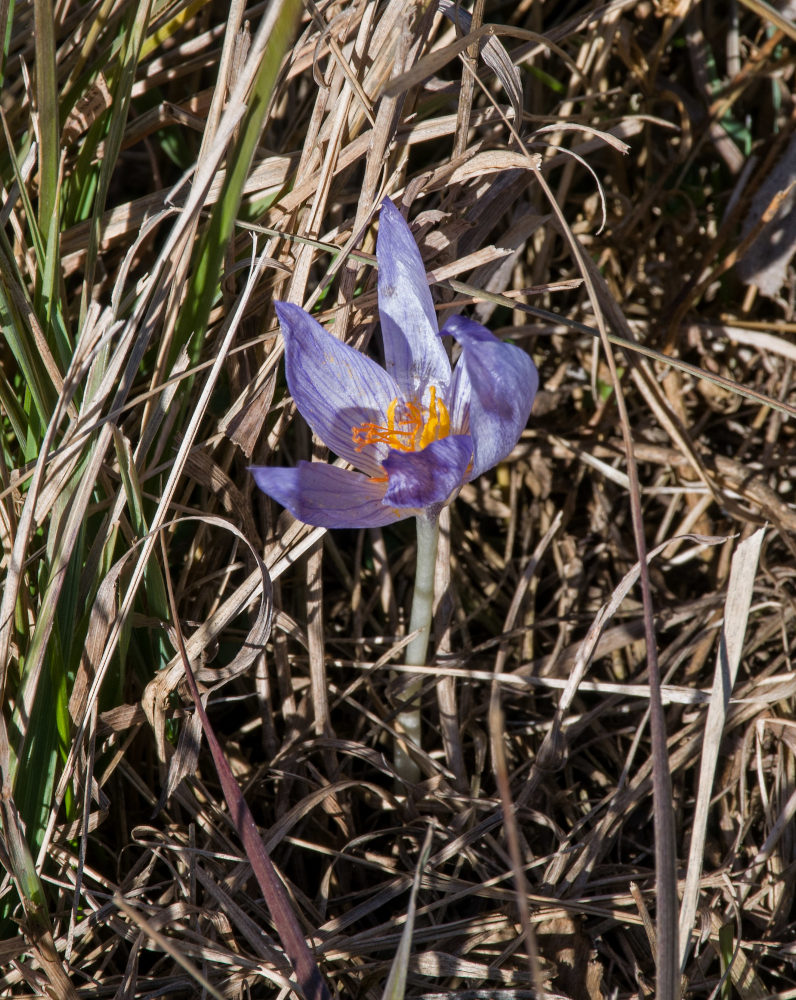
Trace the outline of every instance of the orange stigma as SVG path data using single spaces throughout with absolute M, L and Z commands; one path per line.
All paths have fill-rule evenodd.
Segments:
M 419 451 L 432 442 L 448 436 L 450 432 L 450 419 L 447 407 L 436 395 L 436 387 L 432 385 L 429 389 L 429 401 L 427 409 L 414 402 L 400 403 L 397 398 L 392 400 L 387 409 L 386 424 L 367 423 L 359 426 L 352 427 L 352 439 L 358 453 L 370 444 L 383 443 L 393 449 L 408 452 Z

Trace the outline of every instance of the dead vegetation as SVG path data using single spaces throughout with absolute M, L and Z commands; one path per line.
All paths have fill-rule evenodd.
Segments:
M 405 924 L 410 890 L 428 829 L 432 845 L 419 886 L 405 996 L 433 1000 L 647 997 L 656 993 L 655 911 L 668 890 L 684 913 L 682 996 L 795 997 L 796 683 L 790 660 L 794 629 L 794 306 L 794 6 L 642 2 L 475 4 L 472 24 L 456 23 L 455 4 L 375 3 L 36 3 L 6 5 L 1 271 L 2 538 L 3 863 L 0 995 L 113 997 L 290 996 L 292 971 L 239 840 L 186 688 L 178 632 L 207 698 L 208 714 L 330 990 L 341 998 L 381 998 Z M 384 530 L 330 533 L 300 525 L 253 488 L 246 465 L 324 459 L 286 394 L 273 298 L 303 304 L 346 341 L 377 351 L 373 213 L 385 193 L 402 206 L 418 237 L 442 317 L 464 309 L 533 354 L 542 385 L 529 426 L 509 462 L 463 490 L 443 528 L 433 660 L 422 670 L 425 737 L 417 786 L 397 785 L 390 760 L 415 539 L 408 521 Z M 671 773 L 672 871 L 668 884 L 653 851 L 666 825 L 653 807 L 653 768 Z M 651 616 L 642 603 L 634 503 L 648 551 Z M 661 688 L 647 653 L 644 622 L 652 616 Z M 651 718 L 665 724 L 665 760 L 650 735 Z

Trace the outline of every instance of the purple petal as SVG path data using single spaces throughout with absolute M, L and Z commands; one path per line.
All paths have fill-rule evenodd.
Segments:
M 469 414 L 472 388 L 463 353 L 453 368 L 449 402 L 450 432 L 454 434 L 470 434 Z M 447 332 L 444 327 L 441 336 Z
M 444 504 L 454 495 L 466 480 L 468 467 L 473 454 L 473 443 L 469 435 L 454 435 L 431 443 L 425 448 L 416 452 L 391 451 L 384 463 L 384 468 L 389 477 L 384 502 L 397 508 L 412 508 L 413 512 Z
M 333 452 L 373 476 L 382 475 L 381 462 L 387 453 L 387 445 L 373 445 L 363 452 L 357 452 L 352 436 L 352 428 L 369 423 L 383 424 L 388 406 L 400 393 L 394 381 L 380 366 L 360 352 L 338 340 L 301 308 L 292 304 L 276 302 L 275 307 L 285 342 L 285 367 L 288 386 L 301 414 L 314 432 Z
M 446 322 L 441 335 L 451 334 L 463 348 L 457 367 L 464 366 L 453 387 L 464 397 L 469 393 L 469 416 L 467 422 L 474 449 L 473 467 L 467 479 L 473 479 L 505 458 L 513 449 L 526 425 L 538 386 L 538 373 L 529 355 L 519 348 L 501 341 L 479 323 L 458 315 Z M 451 426 L 458 430 L 462 423 L 462 405 L 452 398 Z
M 330 528 L 352 528 L 382 526 L 411 515 L 412 512 L 402 513 L 384 503 L 386 483 L 375 483 L 365 475 L 320 462 L 300 461 L 295 468 L 269 467 L 250 467 L 250 471 L 260 489 L 284 506 L 298 519 L 308 524 Z
M 437 335 L 438 325 L 422 259 L 408 225 L 390 199 L 384 198 L 381 208 L 377 244 L 379 308 L 387 372 L 395 379 L 408 400 L 420 400 L 427 385 L 432 384 L 445 394 L 451 378 L 450 364 L 443 346 Z

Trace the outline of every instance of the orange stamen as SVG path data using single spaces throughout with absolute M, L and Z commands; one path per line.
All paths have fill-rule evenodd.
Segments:
M 436 387 L 430 385 L 428 408 L 422 407 L 414 402 L 399 403 L 397 398 L 391 401 L 387 409 L 386 424 L 367 423 L 359 426 L 352 427 L 352 440 L 356 446 L 355 450 L 359 452 L 369 445 L 379 443 L 387 444 L 390 448 L 406 452 L 414 452 L 422 449 L 432 442 L 448 436 L 450 432 L 450 418 L 446 405 L 436 397 Z
M 448 410 L 442 401 L 436 399 L 436 389 L 433 385 L 429 387 L 429 396 L 428 417 L 422 429 L 419 447 L 422 449 L 432 442 L 448 436 L 450 432 L 450 419 Z

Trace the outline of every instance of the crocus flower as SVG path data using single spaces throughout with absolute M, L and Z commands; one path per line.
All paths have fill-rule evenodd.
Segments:
M 295 403 L 316 436 L 359 472 L 320 462 L 301 461 L 293 468 L 251 467 L 257 485 L 304 523 L 332 528 L 380 526 L 412 516 L 435 517 L 464 485 L 507 457 L 526 425 L 538 384 L 537 370 L 527 353 L 501 341 L 480 324 L 458 315 L 439 329 L 421 257 L 406 221 L 387 197 L 381 207 L 377 246 L 379 307 L 385 359 L 384 367 L 331 335 L 313 317 L 296 305 L 278 302 L 275 306 L 284 340 L 287 383 Z M 440 337 L 451 334 L 462 349 L 453 371 Z

